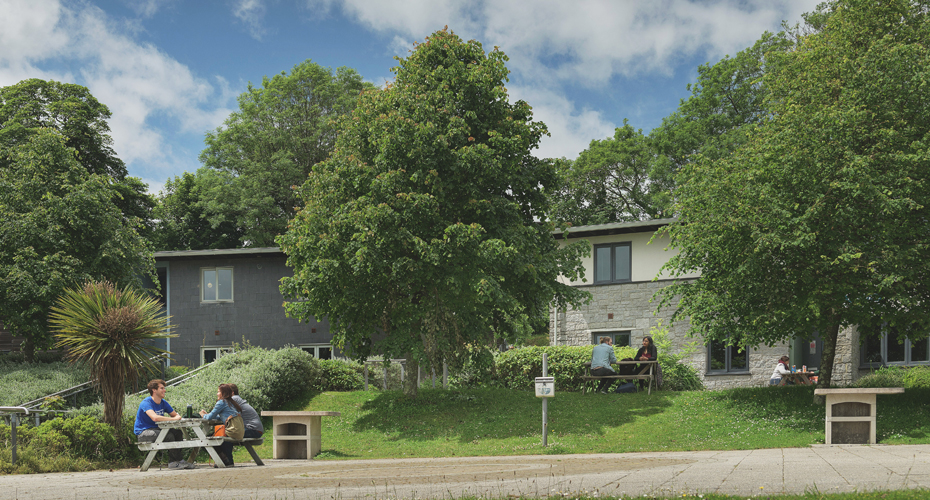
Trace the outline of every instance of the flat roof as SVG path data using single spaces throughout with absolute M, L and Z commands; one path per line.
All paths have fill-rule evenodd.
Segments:
M 247 247 L 243 248 L 201 250 L 156 251 L 153 255 L 155 259 L 191 258 L 206 257 L 220 257 L 243 256 L 262 254 L 280 254 L 284 252 L 278 247 Z
M 678 219 L 672 218 L 639 221 L 590 225 L 576 226 L 570 227 L 564 232 L 560 229 L 553 231 L 553 235 L 558 239 L 573 238 L 581 238 L 594 236 L 646 232 L 653 232 L 664 226 L 669 225 Z

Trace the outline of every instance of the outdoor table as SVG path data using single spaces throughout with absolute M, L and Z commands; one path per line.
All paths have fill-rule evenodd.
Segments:
M 651 388 L 655 379 L 655 372 L 658 361 L 643 361 L 631 360 L 629 361 L 617 361 L 612 364 L 619 365 L 647 365 L 636 374 L 630 375 L 621 375 L 599 376 L 587 375 L 580 377 L 584 380 L 619 379 L 633 379 L 648 380 L 647 390 L 647 394 L 651 395 Z M 586 361 L 585 365 L 589 370 L 592 364 Z M 583 393 L 587 392 L 583 387 Z
M 223 443 L 224 437 L 207 437 L 204 431 L 205 426 L 221 425 L 221 422 L 214 420 L 205 420 L 201 418 L 183 418 L 178 420 L 156 422 L 161 431 L 154 442 L 137 443 L 140 451 L 148 451 L 148 454 L 139 471 L 144 472 L 148 470 L 158 451 L 174 449 L 192 449 L 191 456 L 195 458 L 201 448 L 205 448 L 217 467 L 225 469 L 225 465 L 213 447 Z M 183 437 L 182 441 L 163 442 L 170 429 L 181 429 Z
M 797 371 L 799 372 L 787 373 L 782 375 L 781 382 L 777 385 L 786 385 L 789 381 L 795 384 L 800 385 L 812 385 L 810 377 L 815 375 L 815 372 L 808 371 L 806 372 Z

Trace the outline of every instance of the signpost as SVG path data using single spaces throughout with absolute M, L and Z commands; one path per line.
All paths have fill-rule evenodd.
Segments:
M 554 377 L 547 377 L 547 353 L 543 353 L 542 364 L 542 377 L 535 377 L 535 389 L 536 397 L 542 398 L 542 446 L 547 448 L 547 408 L 548 398 L 554 397 L 555 392 L 554 381 Z

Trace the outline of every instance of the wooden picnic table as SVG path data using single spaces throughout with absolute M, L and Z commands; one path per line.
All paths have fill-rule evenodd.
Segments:
M 651 389 L 655 376 L 655 368 L 659 360 L 649 361 L 643 361 L 632 360 L 628 361 L 616 361 L 613 365 L 646 365 L 639 373 L 631 375 L 625 375 L 621 374 L 606 376 L 601 376 L 585 375 L 581 377 L 584 381 L 588 381 L 608 379 L 631 379 L 648 380 L 647 389 L 647 394 L 651 395 Z M 590 370 L 591 363 L 588 362 L 584 365 Z M 586 393 L 586 386 L 583 386 L 582 393 Z
M 789 381 L 797 385 L 812 385 L 810 377 L 815 375 L 817 372 L 807 371 L 805 372 L 801 371 L 796 372 L 790 372 L 782 375 L 781 381 L 778 385 L 782 386 L 788 384 Z
M 145 442 L 137 444 L 140 450 L 149 452 L 140 469 L 141 473 L 147 471 L 158 452 L 173 449 L 191 449 L 191 463 L 195 463 L 195 459 L 201 448 L 205 448 L 208 453 L 218 468 L 225 468 L 225 465 L 213 447 L 222 444 L 227 438 L 221 437 L 206 437 L 205 427 L 219 425 L 223 422 L 212 420 L 205 420 L 201 418 L 183 418 L 179 420 L 157 422 L 160 432 L 154 442 Z M 167 442 L 163 441 L 171 429 L 181 429 L 183 437 L 182 441 L 173 441 Z M 261 439 L 249 443 L 233 441 L 245 445 L 258 465 L 263 465 L 252 448 L 252 444 L 261 444 Z

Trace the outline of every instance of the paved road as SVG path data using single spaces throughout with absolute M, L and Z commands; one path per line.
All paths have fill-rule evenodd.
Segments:
M 131 500 L 152 499 L 370 499 L 438 499 L 471 496 L 496 498 L 560 496 L 571 493 L 679 496 L 683 493 L 715 493 L 754 496 L 777 493 L 836 492 L 930 488 L 930 445 L 876 446 L 850 445 L 758 450 L 460 458 L 331 461 L 268 460 L 263 468 L 247 463 L 225 471 L 202 465 L 196 470 L 179 471 L 153 468 L 143 474 L 138 469 L 0 477 L 0 499 L 56 499 L 115 498 Z

